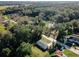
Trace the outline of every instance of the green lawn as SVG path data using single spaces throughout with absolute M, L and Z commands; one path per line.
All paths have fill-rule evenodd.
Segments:
M 0 6 L 0 10 L 3 10 L 9 7 L 14 7 L 12 6 Z
M 32 48 L 32 56 L 35 57 L 48 57 L 49 55 L 48 51 L 43 51 L 40 49 L 34 46 Z
M 79 57 L 79 55 L 76 54 L 71 51 L 67 50 L 64 50 L 64 54 L 69 57 Z

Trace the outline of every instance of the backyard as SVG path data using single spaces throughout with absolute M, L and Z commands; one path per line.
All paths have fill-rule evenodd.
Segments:
M 39 57 L 48 57 L 49 55 L 48 51 L 43 51 L 38 48 L 34 46 L 32 48 L 32 56 Z

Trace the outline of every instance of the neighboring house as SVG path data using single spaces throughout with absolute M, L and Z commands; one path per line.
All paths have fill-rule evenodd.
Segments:
M 5 24 L 3 25 L 7 27 L 9 22 L 8 20 L 5 20 L 1 23 Z
M 44 50 L 51 49 L 55 46 L 56 42 L 56 40 L 50 37 L 48 37 L 44 35 L 43 34 L 41 40 L 37 41 L 36 44 L 41 48 Z
M 4 20 L 4 19 L 0 14 L 0 22 L 1 24 Z
M 10 22 L 15 24 L 18 23 L 12 20 L 5 20 L 4 19 L 3 24 L 5 24 Z
M 12 24 L 16 24 L 18 23 L 12 20 L 5 20 L 1 23 L 5 24 L 3 25 L 7 27 L 10 23 Z

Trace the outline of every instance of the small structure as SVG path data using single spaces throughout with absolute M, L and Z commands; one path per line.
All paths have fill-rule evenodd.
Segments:
M 4 20 L 4 19 L 0 14 L 0 22 L 1 24 Z
M 8 20 L 5 20 L 1 23 L 5 24 L 3 25 L 7 27 L 9 22 Z
M 58 57 L 66 57 L 63 53 L 62 51 L 58 50 L 56 50 L 55 55 Z
M 55 23 L 48 23 L 47 26 L 49 28 L 55 28 Z

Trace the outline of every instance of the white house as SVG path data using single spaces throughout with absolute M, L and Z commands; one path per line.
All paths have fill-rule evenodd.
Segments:
M 56 40 L 50 37 L 48 37 L 44 35 L 42 35 L 42 38 L 38 41 L 36 43 L 38 46 L 44 50 L 51 49 L 55 46 L 56 42 Z

